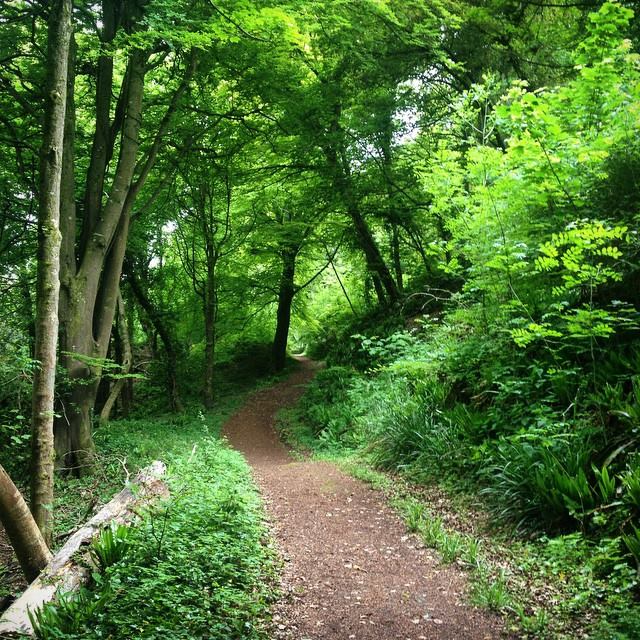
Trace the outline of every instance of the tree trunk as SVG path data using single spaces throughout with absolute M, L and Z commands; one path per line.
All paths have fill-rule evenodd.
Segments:
M 40 167 L 36 309 L 36 333 L 34 357 L 38 364 L 34 375 L 32 409 L 32 432 L 31 507 L 35 521 L 46 541 L 51 542 L 53 524 L 54 446 L 54 403 L 56 356 L 58 336 L 58 311 L 61 234 L 60 229 L 60 197 L 68 67 L 72 22 L 72 0 L 58 0 L 50 6 L 48 34 L 47 79 L 44 128 Z
M 364 278 L 362 282 L 363 288 L 363 297 L 366 308 L 370 308 L 372 304 L 371 290 L 372 284 L 372 279 L 370 274 L 366 273 Z
M 101 371 L 100 360 L 106 356 L 117 299 L 117 291 L 129 226 L 129 212 L 133 202 L 129 197 L 133 188 L 132 181 L 136 165 L 141 119 L 146 53 L 136 49 L 131 55 L 126 73 L 127 81 L 122 90 L 127 96 L 120 151 L 110 194 L 98 218 L 85 246 L 81 247 L 81 258 L 77 271 L 70 255 L 62 263 L 65 271 L 62 278 L 65 285 L 64 326 L 62 351 L 83 357 L 67 356 L 65 363 L 72 389 L 64 405 L 64 412 L 58 429 L 62 442 L 56 445 L 58 456 L 62 455 L 64 465 L 79 474 L 90 471 L 94 463 L 95 450 L 91 429 L 91 418 Z M 75 238 L 75 230 L 68 225 L 64 229 Z
M 138 281 L 131 268 L 128 268 L 126 273 L 127 279 L 135 298 L 142 308 L 163 342 L 167 358 L 167 388 L 170 404 L 172 411 L 179 412 L 183 410 L 183 406 L 178 389 L 176 372 L 177 368 L 177 352 L 174 340 L 170 330 Z
M 401 260 L 400 245 L 399 227 L 397 223 L 393 222 L 391 224 L 391 241 L 392 259 L 395 273 L 395 277 L 398 289 L 401 293 L 404 287 L 403 278 L 403 273 Z
M 374 237 L 361 212 L 353 190 L 351 171 L 344 149 L 337 150 L 335 146 L 329 145 L 324 148 L 325 155 L 332 171 L 334 187 L 342 198 L 346 207 L 346 211 L 352 222 L 356 238 L 364 255 L 368 271 L 376 283 L 376 291 L 380 305 L 385 307 L 389 303 L 394 304 L 400 297 L 398 289 L 377 245 Z M 336 106 L 336 121 L 334 121 L 332 133 L 336 134 L 341 130 L 338 121 L 340 108 Z
M 51 557 L 48 547 L 33 517 L 22 496 L 2 466 L 0 464 L 0 520 L 7 534 L 27 580 L 31 581 L 36 578 L 49 561 Z
M 403 275 L 400 251 L 399 223 L 400 217 L 397 207 L 397 201 L 393 178 L 392 146 L 393 134 L 393 107 L 391 103 L 384 116 L 381 131 L 382 172 L 386 188 L 388 204 L 387 216 L 389 223 L 392 261 L 396 284 L 399 292 L 403 291 Z
M 114 0 L 103 0 L 100 36 L 101 44 L 101 53 L 98 57 L 97 64 L 95 98 L 95 129 L 87 173 L 84 195 L 81 246 L 85 246 L 89 243 L 91 234 L 94 230 L 101 209 L 108 163 L 113 151 L 112 137 L 117 129 L 118 121 L 111 125 L 111 106 L 112 102 L 114 61 L 108 50 L 116 34 L 117 11 Z
M 353 223 L 356 237 L 365 256 L 367 268 L 373 278 L 379 303 L 384 306 L 388 303 L 395 303 L 399 298 L 399 292 L 395 282 L 384 260 L 371 231 L 360 211 L 354 198 L 350 187 L 344 187 L 343 191 L 347 200 L 347 211 Z
M 59 357 L 60 363 L 65 371 L 69 371 L 72 359 L 68 354 L 71 343 L 69 339 L 71 317 L 70 313 L 73 281 L 76 271 L 75 247 L 76 231 L 76 215 L 74 169 L 75 125 L 75 54 L 76 46 L 72 35 L 69 56 L 67 90 L 67 106 L 65 114 L 65 125 L 63 151 L 60 227 L 62 236 L 60 263 L 59 330 L 60 353 Z M 60 468 L 66 463 L 71 451 L 71 443 L 69 423 L 66 417 L 67 398 L 58 401 L 58 417 L 54 421 L 54 441 L 56 453 L 56 465 Z
M 298 250 L 289 248 L 281 251 L 282 263 L 282 270 L 279 288 L 276 327 L 272 349 L 273 362 L 275 371 L 279 372 L 284 369 L 286 362 L 286 354 L 288 338 L 290 326 L 292 302 L 296 292 L 294 283 L 295 275 L 295 263 Z
M 130 373 L 133 360 L 128 325 L 124 303 L 122 296 L 118 294 L 117 317 L 117 334 L 120 346 L 121 356 L 121 374 L 126 375 Z M 100 424 L 103 426 L 109 422 L 111 412 L 118 398 L 129 380 L 128 378 L 118 378 L 114 384 L 100 414 Z
M 376 273 L 371 272 L 371 279 L 378 301 L 381 306 L 386 306 L 386 299 L 383 287 L 379 278 Z
M 111 392 L 112 383 L 109 377 L 102 375 L 99 380 L 94 407 L 94 413 L 99 416 Z M 114 342 L 113 338 L 109 340 L 109 347 L 105 359 L 111 363 L 116 363 L 114 351 Z
M 96 387 L 101 375 L 100 361 L 106 354 L 115 314 L 119 284 L 129 228 L 130 216 L 136 197 L 152 170 L 174 114 L 195 70 L 196 58 L 192 54 L 187 70 L 164 115 L 144 159 L 136 162 L 139 147 L 145 72 L 149 51 L 133 48 L 130 53 L 113 118 L 107 136 L 105 128 L 109 113 L 110 93 L 106 86 L 115 78 L 107 46 L 101 53 L 98 69 L 101 87 L 96 87 L 96 125 L 83 208 L 81 241 L 76 254 L 74 243 L 76 234 L 75 225 L 65 224 L 67 236 L 63 241 L 66 248 L 62 281 L 64 285 L 63 351 L 71 353 L 64 362 L 72 389 L 64 400 L 62 420 L 58 420 L 56 450 L 66 464 L 80 473 L 91 469 L 94 462 L 94 448 L 91 430 L 91 418 L 95 401 Z M 104 0 L 103 11 L 113 22 L 103 24 L 102 37 L 108 44 L 110 31 L 126 23 L 131 30 L 139 20 L 145 3 L 126 3 Z M 67 152 L 71 187 L 73 183 L 73 146 Z M 114 172 L 107 170 L 116 147 L 120 151 Z M 67 218 L 75 220 L 75 206 L 70 192 Z M 105 176 L 113 175 L 109 189 L 105 188 Z M 109 193 L 104 204 L 102 195 L 105 191 Z M 116 145 L 118 133 L 121 141 Z
M 433 267 L 424 247 L 419 230 L 411 227 L 413 226 L 405 226 L 404 229 L 410 242 L 418 253 L 420 255 L 426 274 L 432 274 L 433 270 Z
M 204 406 L 209 409 L 213 407 L 214 401 L 214 375 L 215 353 L 217 308 L 218 304 L 217 297 L 217 291 L 215 271 L 215 261 L 214 264 L 207 265 L 207 278 L 206 283 L 203 309 L 204 313 L 205 337 L 205 366 L 204 389 Z

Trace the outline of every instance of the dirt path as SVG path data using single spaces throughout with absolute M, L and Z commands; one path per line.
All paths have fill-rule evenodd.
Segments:
M 433 552 L 408 533 L 399 518 L 386 504 L 382 495 L 325 462 L 293 461 L 273 430 L 274 416 L 280 408 L 293 405 L 303 392 L 303 386 L 315 373 L 314 363 L 302 359 L 300 369 L 289 378 L 273 387 L 256 392 L 225 425 L 224 432 L 232 445 L 245 454 L 254 471 L 273 524 L 277 541 L 286 563 L 283 584 L 286 596 L 276 610 L 276 638 L 295 640 L 483 640 L 503 637 L 500 620 L 463 603 L 465 577 L 459 570 L 441 565 Z

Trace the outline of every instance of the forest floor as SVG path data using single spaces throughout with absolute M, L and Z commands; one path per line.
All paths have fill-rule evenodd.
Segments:
M 465 603 L 466 583 L 464 572 L 454 566 L 442 566 L 435 553 L 407 531 L 399 516 L 388 506 L 382 493 L 347 475 L 329 462 L 294 459 L 279 439 L 274 428 L 278 411 L 295 403 L 317 370 L 317 363 L 301 358 L 299 369 L 284 381 L 252 394 L 241 409 L 228 420 L 222 431 L 232 446 L 244 453 L 255 474 L 279 550 L 285 562 L 282 584 L 283 596 L 274 613 L 275 638 L 297 640 L 436 640 L 494 639 L 508 636 L 499 617 Z
M 21 570 L 5 531 L 0 524 L 0 614 L 10 605 L 14 598 L 14 594 L 20 592 L 27 586 Z

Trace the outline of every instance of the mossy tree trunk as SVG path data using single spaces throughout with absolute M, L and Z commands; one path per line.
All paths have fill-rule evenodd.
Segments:
M 92 433 L 92 415 L 102 370 L 101 362 L 107 354 L 115 313 L 132 212 L 136 199 L 155 164 L 171 123 L 195 69 L 195 56 L 191 56 L 186 70 L 152 136 L 148 137 L 146 153 L 139 159 L 140 135 L 145 78 L 151 53 L 149 49 L 133 48 L 129 52 L 125 72 L 118 91 L 116 84 L 119 78 L 114 72 L 113 44 L 120 28 L 130 34 L 143 27 L 141 19 L 144 3 L 121 3 L 114 0 L 102 0 L 102 22 L 99 32 L 101 49 L 96 72 L 95 125 L 80 222 L 76 224 L 76 208 L 74 198 L 74 112 L 72 103 L 67 121 L 69 131 L 65 144 L 63 199 L 63 250 L 61 258 L 61 349 L 68 385 L 56 426 L 56 447 L 59 465 L 71 469 L 79 475 L 92 470 L 95 454 Z M 111 172 L 112 156 L 119 154 Z M 76 228 L 82 229 L 76 244 Z M 115 106 L 111 97 L 118 94 Z
M 31 507 L 35 521 L 47 543 L 51 542 L 53 521 L 54 459 L 54 400 L 57 344 L 58 340 L 58 309 L 61 236 L 60 227 L 60 195 L 62 170 L 63 141 L 65 122 L 67 76 L 72 25 L 72 0 L 58 0 L 50 5 L 48 34 L 47 71 L 44 126 L 40 165 L 38 231 L 38 249 L 34 359 L 38 362 L 34 376 L 32 400 L 32 434 Z

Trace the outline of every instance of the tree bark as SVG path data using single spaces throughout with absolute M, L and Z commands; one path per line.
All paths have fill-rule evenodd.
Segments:
M 126 312 L 122 296 L 119 292 L 117 307 L 117 334 L 120 345 L 121 357 L 121 374 L 126 375 L 130 373 L 133 360 Z M 128 378 L 118 378 L 114 384 L 108 397 L 100 413 L 100 424 L 104 426 L 109 422 L 111 412 L 118 398 L 126 385 Z
M 170 330 L 140 284 L 132 269 L 128 268 L 126 272 L 127 279 L 135 298 L 142 308 L 163 342 L 167 358 L 167 388 L 171 409 L 176 412 L 182 411 L 183 407 L 178 388 L 176 372 L 178 358 L 174 340 Z
M 295 277 L 295 263 L 298 251 L 293 248 L 286 248 L 281 252 L 282 262 L 282 269 L 279 288 L 278 299 L 276 327 L 272 349 L 272 354 L 275 372 L 279 372 L 284 369 L 286 362 L 286 353 L 291 317 L 291 310 L 292 302 L 296 292 L 294 283 Z
M 82 212 L 82 237 L 76 256 L 75 242 L 75 225 L 66 225 L 64 272 L 62 279 L 64 286 L 63 351 L 69 353 L 64 362 L 71 388 L 64 400 L 62 419 L 58 421 L 56 449 L 64 464 L 80 474 L 91 469 L 94 462 L 94 448 L 91 427 L 91 420 L 101 368 L 99 361 L 106 356 L 116 309 L 118 291 L 128 234 L 131 214 L 136 197 L 154 166 L 173 117 L 188 86 L 196 64 L 196 56 L 191 56 L 188 68 L 158 127 L 146 156 L 136 163 L 140 142 L 144 80 L 149 52 L 135 48 L 130 52 L 113 119 L 107 135 L 105 122 L 111 102 L 106 87 L 115 77 L 106 47 L 101 53 L 99 66 L 100 86 L 96 88 L 97 120 Z M 145 3 L 126 3 L 104 0 L 103 11 L 109 14 L 101 35 L 103 42 L 109 43 L 112 31 L 124 26 L 129 33 L 135 30 Z M 112 174 L 107 169 L 116 148 L 120 151 L 109 189 L 105 177 Z M 69 219 L 75 219 L 72 194 L 69 199 Z M 73 166 L 73 147 L 69 151 L 69 167 Z M 102 194 L 106 190 L 109 194 L 104 205 Z M 116 137 L 120 133 L 120 143 L 116 146 Z M 70 185 L 74 184 L 70 169 Z M 96 191 L 96 181 L 102 186 Z
M 117 291 L 128 233 L 132 183 L 139 143 L 145 68 L 147 53 L 137 50 L 131 54 L 126 74 L 128 80 L 122 90 L 127 96 L 119 156 L 109 197 L 102 209 L 82 254 L 77 270 L 69 255 L 62 264 L 66 268 L 62 278 L 65 283 L 64 327 L 62 351 L 70 353 L 65 362 L 71 387 L 65 402 L 62 423 L 56 431 L 61 434 L 62 444 L 57 444 L 58 456 L 63 455 L 63 465 L 80 475 L 91 470 L 94 463 L 95 450 L 91 429 L 91 417 L 101 371 L 100 360 L 106 357 L 117 298 Z M 65 230 L 75 238 L 75 230 L 67 226 Z M 82 355 L 81 360 L 72 354 Z
M 132 408 L 134 400 L 134 382 L 132 378 L 128 378 L 124 380 L 124 384 L 119 397 L 119 414 L 124 418 L 128 417 Z M 126 309 L 125 319 L 127 332 L 126 336 L 131 352 L 131 370 L 133 367 L 133 350 L 131 346 L 131 328 L 134 324 L 133 310 L 125 304 L 125 311 Z M 124 358 L 121 355 L 121 360 Z
M 67 85 L 67 75 L 72 25 L 72 0 L 58 0 L 50 6 L 48 34 L 47 79 L 43 141 L 41 153 L 39 196 L 37 289 L 36 294 L 36 333 L 34 357 L 38 364 L 34 375 L 32 409 L 32 436 L 31 507 L 36 523 L 47 543 L 51 541 L 53 524 L 54 444 L 54 403 L 56 355 L 58 336 L 58 311 L 61 234 L 60 229 L 61 180 Z
M 27 329 L 27 334 L 29 338 L 29 353 L 31 358 L 34 358 L 35 338 L 36 330 L 34 313 L 32 295 L 32 286 L 26 268 L 20 268 L 18 271 L 18 278 L 21 295 L 21 307 L 20 312 L 23 316 Z
M 420 230 L 416 228 L 413 228 L 413 225 L 405 225 L 404 229 L 410 242 L 420 256 L 425 270 L 425 274 L 433 274 L 433 266 L 427 254 L 421 239 Z
M 207 265 L 207 269 L 204 302 L 205 348 L 204 406 L 209 409 L 213 407 L 214 401 L 214 377 L 216 334 L 216 326 L 218 307 L 218 299 L 215 269 L 217 260 L 212 263 Z
M 67 89 L 67 105 L 65 116 L 61 194 L 61 205 L 60 226 L 62 237 L 60 261 L 59 331 L 60 352 L 59 357 L 60 364 L 65 371 L 69 371 L 72 361 L 68 352 L 71 344 L 69 337 L 70 330 L 72 287 L 76 271 L 75 247 L 76 233 L 76 214 L 74 168 L 75 140 L 75 54 L 76 46 L 72 35 L 69 57 Z M 62 393 L 62 399 L 59 399 L 57 412 L 59 416 L 54 422 L 54 438 L 56 454 L 56 466 L 62 467 L 71 449 L 70 429 L 66 414 L 67 399 Z
M 108 48 L 116 35 L 117 12 L 114 0 L 102 0 L 102 28 L 100 32 L 101 52 L 97 61 L 95 100 L 95 128 L 86 179 L 83 208 L 84 215 L 80 243 L 81 247 L 87 246 L 101 211 L 107 165 L 113 150 L 112 139 L 117 130 L 117 126 L 112 128 L 110 119 L 113 86 L 113 56 L 108 54 Z
M 33 517 L 22 496 L 1 464 L 0 467 L 0 520 L 7 534 L 27 580 L 32 581 L 47 564 L 51 557 L 48 547 Z
M 205 352 L 203 388 L 203 404 L 208 409 L 213 407 L 215 398 L 214 379 L 218 314 L 218 284 L 217 271 L 219 262 L 225 254 L 225 245 L 229 242 L 231 234 L 231 212 L 232 190 L 230 175 L 227 167 L 216 167 L 216 173 L 225 195 L 225 206 L 222 214 L 210 176 L 196 175 L 196 181 L 191 181 L 188 170 L 182 174 L 189 187 L 190 201 L 196 213 L 196 219 L 191 229 L 193 235 L 191 248 L 183 252 L 183 261 L 192 279 L 193 291 L 202 299 L 205 339 Z M 201 235 L 204 260 L 201 268 L 196 249 L 198 233 Z

